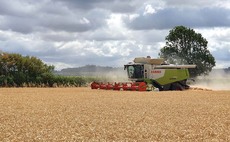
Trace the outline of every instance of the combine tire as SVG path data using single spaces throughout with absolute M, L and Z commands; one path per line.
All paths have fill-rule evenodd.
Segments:
M 182 91 L 186 89 L 180 84 L 178 83 L 173 83 L 171 86 L 171 90 L 178 90 Z

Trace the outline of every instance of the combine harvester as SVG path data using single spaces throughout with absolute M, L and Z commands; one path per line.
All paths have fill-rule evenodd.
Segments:
M 160 91 L 175 90 L 182 90 L 189 89 L 189 87 L 186 83 L 189 78 L 189 73 L 188 68 L 196 68 L 196 65 L 172 65 L 166 64 L 164 63 L 164 59 L 151 59 L 150 57 L 144 58 L 146 57 L 139 57 L 141 58 L 136 58 L 133 60 L 135 61 L 128 64 L 124 65 L 124 69 L 127 70 L 127 74 L 130 82 L 119 82 L 109 83 L 95 82 L 91 83 L 91 88 L 94 89 L 118 90 L 122 90 L 143 91 L 148 91 L 156 89 Z

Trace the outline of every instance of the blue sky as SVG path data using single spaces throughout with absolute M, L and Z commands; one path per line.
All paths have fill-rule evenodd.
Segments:
M 191 1 L 177 0 L 146 0 L 144 1 L 136 0 L 44 0 L 37 1 L 31 0 L 19 0 L 21 1 L 10 0 L 6 1 L 0 1 L 0 50 L 7 52 L 35 56 L 41 59 L 47 64 L 55 66 L 57 70 L 69 67 L 77 67 L 92 64 L 104 66 L 122 66 L 136 57 L 141 57 L 146 56 L 157 57 L 160 50 L 165 44 L 165 38 L 168 34 L 170 29 L 176 26 L 181 25 L 192 28 L 197 32 L 202 34 L 208 41 L 208 48 L 216 60 L 216 68 L 230 67 L 230 0 L 195 0 Z

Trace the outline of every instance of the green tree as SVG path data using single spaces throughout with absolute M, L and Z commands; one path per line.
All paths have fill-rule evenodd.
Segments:
M 196 64 L 198 68 L 192 69 L 190 69 L 190 76 L 195 77 L 202 74 L 207 75 L 212 69 L 215 65 L 215 59 L 207 48 L 208 41 L 204 38 L 202 36 L 200 33 L 196 33 L 193 29 L 187 28 L 183 26 L 177 26 L 171 30 L 170 31 L 168 36 L 166 36 L 166 46 L 165 46 L 161 49 L 159 54 L 161 58 L 167 59 L 168 63 L 177 64 Z
M 18 86 L 22 86 L 23 83 L 30 83 L 28 82 L 34 83 L 41 82 L 43 77 L 46 79 L 48 75 L 51 76 L 53 75 L 54 66 L 49 66 L 44 63 L 39 59 L 35 57 L 31 56 L 25 56 L 25 57 L 19 54 L 13 54 L 1 52 L 0 55 L 0 84 L 3 86 L 8 86 L 8 85 L 12 86 L 16 84 Z
M 54 87 L 54 83 L 55 84 L 63 86 L 81 86 L 87 83 L 87 79 L 82 77 L 66 76 L 56 76 L 53 74 L 54 68 L 54 66 L 50 66 L 42 62 L 42 60 L 32 56 L 23 56 L 19 54 L 17 54 L 5 53 L 0 51 L 0 87 L 16 87 L 33 86 Z

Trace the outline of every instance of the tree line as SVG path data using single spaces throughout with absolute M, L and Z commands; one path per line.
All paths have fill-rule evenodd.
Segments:
M 42 60 L 32 56 L 23 56 L 19 54 L 9 53 L 4 52 L 0 54 L 0 87 L 78 87 L 83 86 L 87 84 L 87 82 L 90 82 L 94 80 L 93 78 L 89 78 L 73 76 L 74 77 L 68 76 L 66 76 L 54 75 L 54 66 L 50 66 L 42 62 Z

